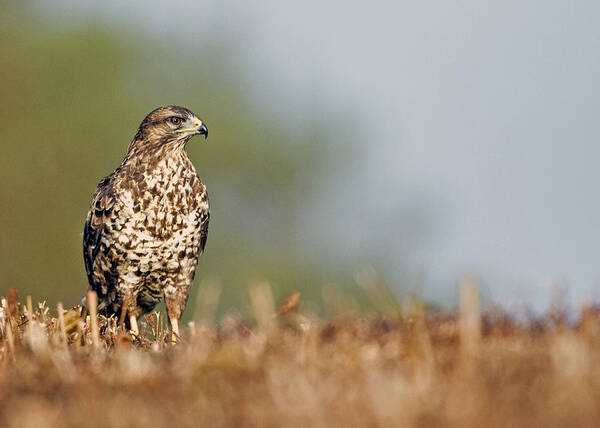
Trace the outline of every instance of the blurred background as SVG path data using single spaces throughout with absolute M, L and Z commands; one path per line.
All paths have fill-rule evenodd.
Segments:
M 308 306 L 320 311 L 323 290 L 343 290 L 368 307 L 368 286 L 385 285 L 397 297 L 416 295 L 441 305 L 455 305 L 457 280 L 467 272 L 480 275 L 486 302 L 545 308 L 557 296 L 574 304 L 597 297 L 600 230 L 598 115 L 600 104 L 600 3 L 547 1 L 370 2 L 254 2 L 113 1 L 59 1 L 0 2 L 0 145 L 0 295 L 12 286 L 38 300 L 77 304 L 87 287 L 80 246 L 83 224 L 96 184 L 118 166 L 142 118 L 157 106 L 174 103 L 190 108 L 209 125 L 209 140 L 191 140 L 187 150 L 209 190 L 212 214 L 207 250 L 201 259 L 194 293 L 204 280 L 222 284 L 221 310 L 247 307 L 247 284 L 259 278 L 269 279 L 279 300 L 297 289 Z

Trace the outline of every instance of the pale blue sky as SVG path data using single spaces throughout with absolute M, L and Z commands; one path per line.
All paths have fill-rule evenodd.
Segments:
M 598 194 L 600 148 L 598 117 L 600 109 L 600 2 L 590 1 L 501 1 L 361 2 L 333 1 L 272 2 L 262 0 L 250 2 L 123 2 L 115 0 L 101 3 L 51 2 L 53 11 L 91 20 L 104 20 L 160 36 L 184 35 L 191 47 L 216 32 L 233 40 L 248 77 L 248 94 L 286 121 L 308 100 L 324 105 L 324 109 L 349 113 L 347 129 L 340 131 L 339 150 L 344 150 L 348 129 L 356 128 L 363 153 L 352 165 L 340 165 L 310 209 L 322 220 L 318 225 L 298 224 L 305 238 L 298 243 L 300 249 L 316 243 L 344 261 L 372 263 L 390 277 L 419 282 L 422 294 L 441 298 L 453 295 L 457 278 L 464 272 L 479 272 L 489 299 L 505 302 L 524 299 L 543 306 L 557 281 L 567 281 L 574 303 L 593 295 L 599 283 L 600 204 Z M 395 226 L 413 223 L 414 231 Z

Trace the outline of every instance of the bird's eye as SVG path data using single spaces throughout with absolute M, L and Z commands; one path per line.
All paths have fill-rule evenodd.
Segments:
M 180 125 L 182 119 L 176 116 L 173 116 L 169 118 L 169 120 L 172 124 L 176 126 Z

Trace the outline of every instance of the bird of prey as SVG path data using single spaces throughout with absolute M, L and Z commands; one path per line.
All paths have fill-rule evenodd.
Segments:
M 186 143 L 195 135 L 208 136 L 207 126 L 187 108 L 176 106 L 164 106 L 156 109 L 146 116 L 130 144 L 124 160 L 116 170 L 100 182 L 94 194 L 83 232 L 83 254 L 89 285 L 98 295 L 98 313 L 108 316 L 114 315 L 127 322 L 133 336 L 139 335 L 137 318 L 153 309 L 161 300 L 165 299 L 174 342 L 179 336 L 178 324 L 187 301 L 199 258 L 206 245 L 209 220 L 209 203 L 205 186 L 199 177 L 185 150 Z

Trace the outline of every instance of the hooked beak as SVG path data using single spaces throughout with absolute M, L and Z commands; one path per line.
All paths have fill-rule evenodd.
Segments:
M 208 130 L 205 124 L 201 122 L 200 121 L 200 126 L 198 126 L 196 130 L 196 134 L 204 135 L 205 136 L 205 140 L 208 136 Z

